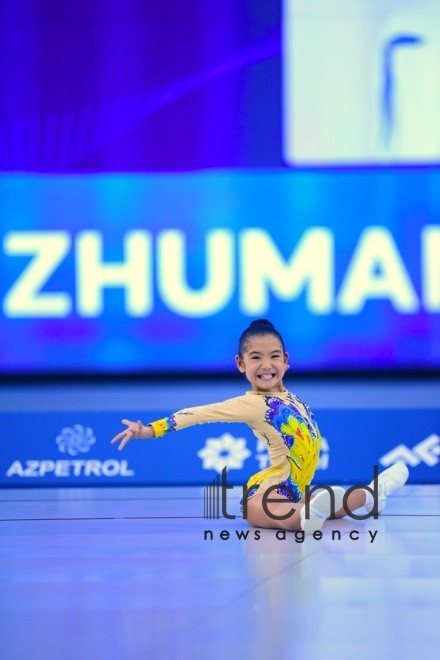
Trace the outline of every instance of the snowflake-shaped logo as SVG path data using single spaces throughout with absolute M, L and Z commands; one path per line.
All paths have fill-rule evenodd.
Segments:
M 241 469 L 245 459 L 249 457 L 252 453 L 246 448 L 246 438 L 235 438 L 229 433 L 225 433 L 217 438 L 207 438 L 205 444 L 204 448 L 197 452 L 203 463 L 203 469 L 213 469 L 221 474 L 223 468 L 234 469 Z
M 66 427 L 62 429 L 56 440 L 59 450 L 63 453 L 67 453 L 71 456 L 76 456 L 79 454 L 88 452 L 92 446 L 96 441 L 93 431 L 90 427 L 84 427 L 79 424 L 77 424 L 72 427 Z

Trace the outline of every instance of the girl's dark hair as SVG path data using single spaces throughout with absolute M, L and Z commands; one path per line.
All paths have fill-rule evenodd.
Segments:
M 249 341 L 253 336 L 269 335 L 273 335 L 278 338 L 282 346 L 283 352 L 285 352 L 284 342 L 279 332 L 275 328 L 271 322 L 266 319 L 256 319 L 250 323 L 250 325 L 243 332 L 240 337 L 239 342 L 238 354 L 241 356 L 246 352 Z

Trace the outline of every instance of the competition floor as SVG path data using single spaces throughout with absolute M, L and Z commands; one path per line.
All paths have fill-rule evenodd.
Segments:
M 16 489 L 0 491 L 1 577 L 0 596 L 0 657 L 4 660 L 111 660 L 224 658 L 262 660 L 277 658 L 317 660 L 374 659 L 437 659 L 440 646 L 440 485 L 407 486 L 390 498 L 388 508 L 378 520 L 354 521 L 347 519 L 328 522 L 323 540 L 308 538 L 302 543 L 293 533 L 278 541 L 273 530 L 262 530 L 259 540 L 244 520 L 204 520 L 203 488 Z M 204 540 L 204 530 L 213 530 L 213 540 Z M 237 538 L 237 532 L 249 530 L 247 540 Z M 220 531 L 229 531 L 229 538 L 221 540 Z

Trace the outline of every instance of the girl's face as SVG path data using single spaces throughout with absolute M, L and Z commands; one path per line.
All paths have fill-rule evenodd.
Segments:
M 280 341 L 275 335 L 259 335 L 251 337 L 247 344 L 246 351 L 241 358 L 238 354 L 235 359 L 238 368 L 240 372 L 245 374 L 252 387 L 253 391 L 265 392 L 272 391 L 276 391 L 280 392 L 285 391 L 282 381 L 285 373 L 289 367 L 287 363 L 288 358 L 288 354 L 283 351 Z

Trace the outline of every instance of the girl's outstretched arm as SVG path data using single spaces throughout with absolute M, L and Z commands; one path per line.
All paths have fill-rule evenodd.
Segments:
M 244 422 L 250 424 L 255 420 L 258 415 L 256 406 L 257 400 L 251 400 L 245 395 L 217 403 L 183 409 L 172 414 L 167 417 L 152 422 L 144 427 L 140 421 L 134 422 L 124 419 L 123 423 L 129 427 L 113 438 L 112 443 L 120 442 L 118 449 L 122 450 L 132 438 L 158 438 L 170 432 L 186 428 L 193 425 L 215 422 Z
M 141 421 L 134 422 L 126 419 L 121 420 L 128 428 L 118 434 L 111 440 L 111 445 L 121 440 L 118 450 L 122 450 L 129 441 L 134 438 L 154 438 L 155 435 L 153 427 L 149 425 L 146 426 L 142 425 Z

